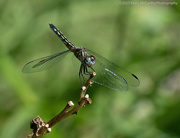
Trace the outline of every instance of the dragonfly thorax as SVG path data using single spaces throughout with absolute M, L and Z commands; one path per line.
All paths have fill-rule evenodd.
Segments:
M 78 48 L 77 48 L 73 50 L 75 57 L 81 61 L 82 62 L 83 62 L 87 55 L 86 49 L 84 48 L 80 48 L 82 47 Z
M 89 55 L 86 50 L 85 48 L 81 47 L 80 48 L 76 48 L 74 52 L 74 54 L 76 57 L 77 58 L 84 64 L 88 66 L 88 67 L 92 67 L 95 63 L 95 57 L 93 55 Z

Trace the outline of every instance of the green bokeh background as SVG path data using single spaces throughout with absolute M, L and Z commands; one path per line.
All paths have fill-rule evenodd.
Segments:
M 122 4 L 120 0 L 59 0 L 33 0 L 29 1 L 21 0 L 1 0 L 0 3 L 0 137 L 5 138 L 23 138 L 32 132 L 29 127 L 30 119 L 39 115 L 43 120 L 48 121 L 62 110 L 65 106 L 67 102 L 71 100 L 75 103 L 79 100 L 81 83 L 78 78 L 78 72 L 74 67 L 71 53 L 67 56 L 55 67 L 50 70 L 42 72 L 30 74 L 25 74 L 21 71 L 23 67 L 28 61 L 62 51 L 67 49 L 64 45 L 49 27 L 48 23 L 53 23 L 64 33 L 67 38 L 77 46 L 82 46 L 92 50 L 98 53 L 104 57 L 137 75 L 142 83 L 139 87 L 130 87 L 128 92 L 118 92 L 95 84 L 87 90 L 92 100 L 92 104 L 85 107 L 76 115 L 70 116 L 52 128 L 52 132 L 44 136 L 46 138 L 138 138 L 180 138 L 180 31 L 180 4 L 176 5 L 146 4 L 130 4 L 126 5 Z

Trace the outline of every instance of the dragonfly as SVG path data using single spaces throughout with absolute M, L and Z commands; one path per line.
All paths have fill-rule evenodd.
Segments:
M 58 63 L 63 59 L 63 57 L 69 53 L 73 53 L 75 57 L 75 59 L 78 59 L 79 65 L 79 77 L 81 81 L 82 85 L 84 84 L 87 79 L 93 73 L 91 72 L 96 72 L 96 76 L 93 78 L 93 82 L 104 86 L 114 90 L 123 91 L 127 91 L 130 85 L 135 87 L 139 86 L 140 82 L 137 76 L 115 64 L 109 61 L 103 57 L 96 53 L 90 50 L 83 47 L 77 47 L 66 38 L 60 30 L 51 23 L 49 25 L 56 35 L 58 36 L 68 49 L 68 50 L 61 52 L 48 56 L 33 60 L 29 62 L 23 67 L 22 71 L 25 73 L 32 73 L 47 70 L 49 69 Z

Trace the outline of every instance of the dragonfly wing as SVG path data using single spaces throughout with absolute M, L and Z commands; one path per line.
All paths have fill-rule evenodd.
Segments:
M 51 55 L 49 56 L 43 57 L 29 62 L 23 67 L 22 71 L 25 73 L 30 73 L 42 71 L 47 70 L 56 64 L 68 53 L 69 53 L 70 50 L 66 50 L 68 51 L 64 51 L 60 53 Z
M 126 70 L 118 66 L 113 63 L 112 63 L 106 59 L 92 51 L 88 50 L 88 54 L 92 55 L 96 58 L 96 62 L 93 68 L 95 71 L 97 75 L 93 78 L 94 82 L 105 86 L 115 90 L 126 91 L 128 90 L 128 86 L 139 86 L 140 83 L 138 78 L 133 74 Z

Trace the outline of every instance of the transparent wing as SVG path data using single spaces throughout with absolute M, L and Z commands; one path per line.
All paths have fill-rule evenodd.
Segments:
M 44 57 L 28 62 L 23 68 L 22 71 L 25 73 L 30 73 L 42 71 L 47 70 L 52 67 L 56 64 L 66 55 L 67 55 L 67 52 L 68 54 L 70 50 L 66 50 L 68 51 L 64 51 L 60 53 Z
M 92 55 L 96 58 L 96 62 L 94 66 L 92 68 L 95 70 L 96 74 L 96 75 L 93 80 L 94 82 L 105 86 L 115 90 L 126 91 L 128 90 L 128 85 L 136 87 L 137 85 L 138 87 L 140 83 L 138 78 L 133 74 L 126 70 L 112 63 L 101 56 L 90 50 L 87 50 L 88 54 Z

